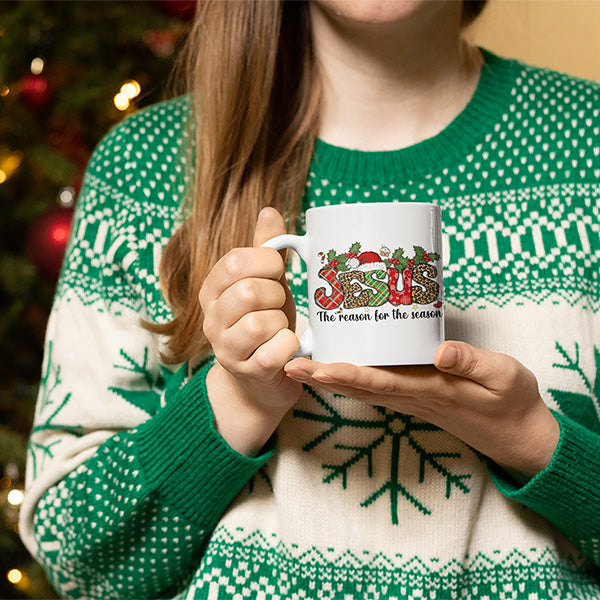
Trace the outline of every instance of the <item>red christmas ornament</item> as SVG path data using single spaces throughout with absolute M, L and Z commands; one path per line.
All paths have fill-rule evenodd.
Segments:
M 192 19 L 195 13 L 198 0 L 152 0 L 162 12 L 170 16 L 180 18 L 181 20 L 188 21 Z
M 26 104 L 33 108 L 43 108 L 49 104 L 52 95 L 48 81 L 44 75 L 28 74 L 21 78 L 20 83 L 20 96 Z
M 57 281 L 69 237 L 73 215 L 73 208 L 58 206 L 43 213 L 32 225 L 28 233 L 26 248 L 28 257 L 42 275 L 51 281 Z
M 177 32 L 169 29 L 165 29 L 163 30 L 148 30 L 143 33 L 142 38 L 146 45 L 150 48 L 154 55 L 160 58 L 167 58 L 173 55 L 179 36 Z

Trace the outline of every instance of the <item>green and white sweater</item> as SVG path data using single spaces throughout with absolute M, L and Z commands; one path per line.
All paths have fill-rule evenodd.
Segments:
M 600 598 L 600 85 L 486 53 L 480 82 L 469 105 L 443 132 L 410 148 L 385 153 L 340 149 L 317 140 L 303 207 L 337 203 L 428 201 L 443 207 L 446 336 L 516 357 L 537 375 L 542 396 L 559 420 L 562 438 L 550 465 L 521 488 L 489 461 L 451 435 L 423 421 L 309 387 L 283 421 L 266 454 L 253 459 L 238 455 L 215 431 L 205 388 L 207 366 L 167 369 L 158 360 L 159 339 L 139 326 L 140 316 L 163 323 L 172 316 L 160 290 L 157 274 L 162 249 L 180 221 L 187 100 L 178 98 L 135 113 L 113 129 L 96 149 L 89 165 L 49 325 L 41 389 L 29 449 L 27 494 L 21 512 L 20 533 L 62 596 L 76 598 L 436 599 L 527 600 Z M 288 278 L 297 302 L 299 331 L 306 327 L 306 280 L 300 261 L 292 259 Z

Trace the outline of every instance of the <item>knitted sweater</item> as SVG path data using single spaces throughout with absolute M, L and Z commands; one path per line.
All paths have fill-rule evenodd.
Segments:
M 549 466 L 521 487 L 497 466 L 448 433 L 424 421 L 307 386 L 263 454 L 253 459 L 234 452 L 215 430 L 204 383 L 208 365 L 167 368 L 157 358 L 161 340 L 138 325 L 140 317 L 163 323 L 172 316 L 157 283 L 161 251 L 181 219 L 180 206 L 184 185 L 186 99 L 179 98 L 136 112 L 114 128 L 98 146 L 89 164 L 49 324 L 40 393 L 29 446 L 27 490 L 19 524 L 22 537 L 62 596 L 76 598 L 160 598 L 504 599 L 527 600 L 600 598 L 600 293 L 598 271 L 600 252 L 600 85 L 484 52 L 485 62 L 476 92 L 466 108 L 438 135 L 399 151 L 363 152 L 316 142 L 303 208 L 335 203 L 427 201 L 443 208 L 444 305 L 447 337 L 515 357 L 536 374 L 541 395 L 558 419 L 562 436 Z M 299 334 L 307 325 L 307 294 L 304 266 L 293 258 L 287 277 L 297 302 Z

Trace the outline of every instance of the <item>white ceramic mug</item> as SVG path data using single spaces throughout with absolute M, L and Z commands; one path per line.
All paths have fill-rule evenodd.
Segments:
M 432 203 L 391 203 L 345 204 L 313 208 L 306 211 L 306 235 L 279 235 L 262 245 L 277 249 L 290 248 L 296 251 L 307 265 L 308 279 L 309 326 L 301 338 L 301 346 L 296 356 L 312 355 L 313 360 L 324 362 L 348 362 L 358 365 L 391 365 L 432 364 L 436 348 L 444 339 L 441 209 Z

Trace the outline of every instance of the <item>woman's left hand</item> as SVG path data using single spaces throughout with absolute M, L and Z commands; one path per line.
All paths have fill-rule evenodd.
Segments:
M 325 364 L 302 358 L 292 360 L 284 367 L 288 377 L 304 383 L 318 384 L 322 388 L 405 414 L 413 415 L 446 430 L 493 460 L 522 484 L 548 465 L 556 448 L 560 434 L 559 424 L 541 398 L 534 374 L 518 361 L 508 355 L 486 351 L 463 342 L 443 342 L 436 351 L 433 366 L 361 367 L 346 363 L 333 363 Z

